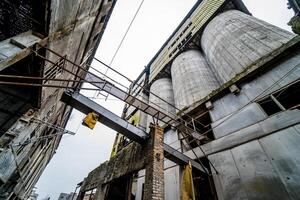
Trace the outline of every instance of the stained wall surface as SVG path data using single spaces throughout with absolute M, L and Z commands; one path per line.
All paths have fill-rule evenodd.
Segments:
M 209 156 L 209 158 L 217 169 L 219 173 L 213 175 L 218 195 L 220 199 L 275 199 L 298 199 L 300 192 L 300 185 L 299 181 L 300 175 L 300 161 L 299 157 L 300 149 L 298 146 L 300 139 L 299 125 L 280 131 L 270 135 L 224 151 Z
M 203 33 L 201 41 L 201 45 L 209 63 L 222 83 L 226 82 L 256 61 L 260 59 L 286 43 L 287 42 L 294 37 L 294 34 L 251 16 L 235 10 L 230 10 L 218 15 L 208 24 Z
M 191 105 L 195 102 L 203 98 L 219 86 L 219 84 L 214 74 L 207 63 L 205 58 L 200 51 L 194 50 L 189 50 L 182 53 L 173 61 L 171 69 L 172 82 L 174 94 L 175 103 L 176 107 L 180 110 L 183 108 Z
M 167 78 L 162 78 L 157 80 L 151 85 L 150 89 L 149 100 L 149 104 L 154 107 L 171 116 L 175 116 L 176 108 L 175 110 L 174 103 L 174 95 L 173 90 L 172 83 L 171 79 Z M 151 116 L 148 116 L 147 121 L 147 132 L 149 132 L 149 124 L 154 121 L 153 120 Z M 159 122 L 161 126 L 164 123 L 160 122 Z
M 266 113 L 254 102 L 257 101 L 261 98 L 267 96 L 273 92 L 299 79 L 300 75 L 300 51 L 298 50 L 278 60 L 278 62 L 274 63 L 270 66 L 272 70 L 267 71 L 251 81 L 245 82 L 240 85 L 240 93 L 236 95 L 232 93 L 230 93 L 220 98 L 213 101 L 213 109 L 209 110 L 212 121 L 212 127 L 214 130 L 214 134 L 216 138 L 222 137 L 242 128 L 255 123 L 268 117 Z

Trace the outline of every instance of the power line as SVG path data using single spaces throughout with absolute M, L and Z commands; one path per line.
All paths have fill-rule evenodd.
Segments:
M 144 0 L 142 0 L 138 8 L 135 13 L 135 14 L 130 23 L 123 37 L 122 38 L 121 42 L 119 43 L 118 47 L 115 52 L 109 64 L 109 66 L 111 66 L 123 43 L 129 31 L 132 26 L 132 25 L 136 18 L 144 2 Z M 105 73 L 106 74 L 108 70 L 108 68 Z
M 277 83 L 284 79 L 289 74 L 298 67 L 300 67 L 297 65 L 290 70 L 282 77 L 269 87 L 264 90 L 254 98 L 247 104 L 236 111 L 231 114 L 233 114 L 239 111 L 254 101 L 262 95 L 267 91 L 273 88 L 275 85 Z M 177 109 L 179 109 L 165 100 L 161 98 L 149 91 L 151 95 L 152 94 L 156 96 L 156 97 Z M 222 121 L 217 125 L 213 128 L 215 128 L 219 126 L 229 119 L 232 115 L 229 116 L 229 117 Z M 143 85 L 137 83 L 137 86 L 148 91 Z M 181 118 L 183 117 L 177 116 L 181 121 L 180 121 L 181 123 L 185 121 Z M 85 71 L 87 71 L 86 69 L 82 68 L 82 66 L 76 65 L 78 67 Z M 111 68 L 111 67 L 107 65 L 102 62 L 106 67 Z M 160 108 L 163 110 L 166 110 L 158 105 L 156 106 Z M 208 133 L 208 131 L 205 132 L 200 135 L 204 135 Z M 72 63 L 73 62 L 65 58 L 67 61 Z M 185 115 L 188 117 L 192 119 L 194 119 L 188 115 Z M 47 48 L 46 49 L 51 51 L 52 52 L 54 51 Z M 174 125 L 168 124 L 169 125 L 172 127 L 174 127 Z M 119 73 L 121 76 L 125 77 L 127 77 L 123 75 Z M 109 78 L 108 76 L 104 74 L 104 76 Z M 211 128 L 208 130 L 210 131 L 213 129 Z M 136 94 L 137 97 L 140 94 Z M 156 104 L 150 101 L 150 103 Z M 80 77 L 78 77 L 82 79 L 84 78 Z M 131 82 L 131 81 L 129 78 L 128 80 Z M 54 52 L 55 54 L 60 55 L 58 54 Z M 188 128 L 190 127 L 184 126 Z M 198 121 L 196 120 L 195 120 L 196 122 Z M 199 148 L 201 148 L 200 145 Z M 197 127 L 196 130 L 197 132 Z M 111 77 L 110 79 L 112 79 Z M 188 135 L 190 135 L 189 133 Z

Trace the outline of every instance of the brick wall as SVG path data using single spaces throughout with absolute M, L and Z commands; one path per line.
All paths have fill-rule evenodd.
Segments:
M 146 173 L 144 189 L 145 188 L 144 196 L 144 200 L 163 200 L 164 198 L 164 168 L 163 135 L 163 129 L 158 125 L 151 124 L 150 127 L 150 134 L 151 136 L 148 142 L 148 151 L 146 157 Z

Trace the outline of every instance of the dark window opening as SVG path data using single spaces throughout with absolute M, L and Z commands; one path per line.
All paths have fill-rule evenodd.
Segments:
M 144 190 L 145 192 L 144 186 L 144 182 L 142 185 L 142 192 L 141 199 L 144 199 Z
M 46 12 L 47 8 L 51 11 L 49 6 L 51 1 L 42 1 L 18 0 L 11 1 L 9 0 L 0 1 L 0 11 L 1 15 L 0 20 L 0 41 L 17 35 L 30 30 L 39 33 L 43 35 L 47 35 L 49 25 L 48 25 L 50 17 L 46 18 L 40 16 L 44 16 L 48 13 Z
M 259 104 L 266 113 L 268 116 L 269 114 L 269 116 L 279 112 L 282 111 L 278 105 L 270 98 L 272 97 L 269 97 L 265 99 L 257 103 L 259 103 Z
M 298 82 L 272 95 L 280 102 L 280 104 L 286 109 L 299 109 L 300 103 L 300 81 L 298 81 Z
M 100 20 L 100 23 L 103 23 L 105 21 L 106 17 L 106 15 L 104 16 L 102 16 Z
M 195 194 L 195 199 L 216 200 L 217 198 L 216 194 L 213 180 L 212 176 L 208 175 L 206 175 L 206 176 L 196 170 L 193 170 L 192 173 L 193 177 L 193 181 Z M 211 175 L 210 163 L 209 165 L 208 159 L 204 157 L 200 159 L 202 164 L 207 168 L 209 172 Z
M 128 185 L 131 184 L 131 180 L 130 182 L 131 177 L 125 176 L 126 177 L 122 177 L 115 180 L 111 183 L 109 185 L 106 197 L 105 199 L 128 199 L 128 197 L 130 194 L 127 193 L 130 192 L 131 194 L 131 190 L 128 190 Z M 129 199 L 134 199 L 132 196 Z
M 263 99 L 259 101 L 258 102 L 258 103 L 266 113 L 269 116 L 277 113 L 287 109 L 300 109 L 300 81 L 299 81 L 295 83 L 278 91 Z
M 185 126 L 181 125 L 177 127 L 179 132 L 181 133 L 182 137 L 181 139 L 184 145 L 187 146 L 187 150 L 198 147 L 203 144 L 207 143 L 215 139 L 214 138 L 214 137 L 211 125 L 212 122 L 208 111 L 206 111 L 199 114 L 195 116 L 196 115 L 194 115 L 187 119 L 185 119 L 186 124 Z M 190 118 L 193 117 L 193 119 Z
M 41 92 L 41 87 L 31 87 L 19 85 L 0 85 L 0 136 L 8 130 L 17 120 L 20 117 L 28 111 L 31 107 L 39 108 L 40 104 Z M 38 58 L 32 55 L 25 58 L 5 69 L 0 72 L 1 75 L 31 76 L 35 76 L 37 77 L 41 76 L 41 70 L 40 66 L 42 61 Z M 40 80 L 36 80 L 24 79 L 8 77 L 1 77 L 0 81 L 6 82 L 21 83 L 34 83 L 38 84 L 41 83 Z

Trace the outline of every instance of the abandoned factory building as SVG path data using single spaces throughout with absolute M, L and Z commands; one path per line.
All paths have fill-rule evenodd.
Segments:
M 2 0 L 0 4 L 0 112 L 0 199 L 27 199 L 31 191 L 58 147 L 61 139 L 61 134 L 71 112 L 71 108 L 60 102 L 60 97 L 65 88 L 81 88 L 80 77 L 86 72 L 73 64 L 77 64 L 87 69 L 98 45 L 115 2 L 110 0 L 72 0 L 64 1 L 48 0 L 44 1 L 26 0 Z M 27 142 L 42 137 L 47 138 L 36 142 Z M 53 81 L 54 79 L 77 80 L 77 82 L 73 81 Z M 73 62 L 67 62 L 66 59 Z
M 94 123 L 98 121 L 117 131 L 110 158 L 90 172 L 78 185 L 76 200 L 161 200 L 198 199 L 215 200 L 256 199 L 293 200 L 299 199 L 300 191 L 300 36 L 259 19 L 252 15 L 241 0 L 198 0 L 160 49 L 126 91 L 121 89 L 113 79 L 88 70 L 117 0 L 48 0 L 44 1 L 26 0 L 1 0 L 0 5 L 0 193 L 0 199 L 27 199 L 46 166 L 54 155 L 63 134 L 75 134 L 64 129 L 73 108 L 85 113 Z M 122 116 L 118 116 L 78 92 L 84 82 L 89 82 L 97 89 L 117 98 L 125 103 Z

